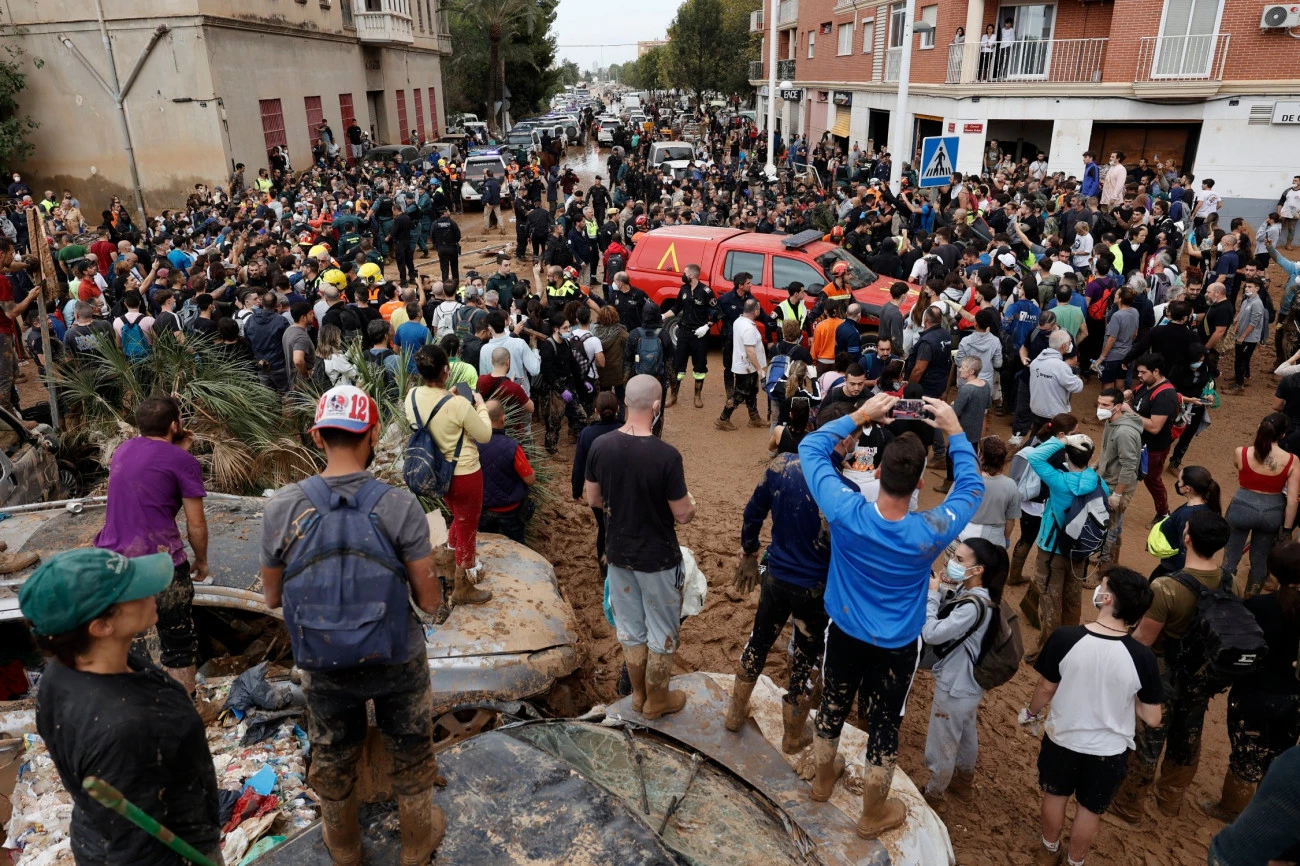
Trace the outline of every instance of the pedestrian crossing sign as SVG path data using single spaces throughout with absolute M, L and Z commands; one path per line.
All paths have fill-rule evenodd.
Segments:
M 951 176 L 954 172 L 958 152 L 959 136 L 935 136 L 923 138 L 922 145 L 921 167 L 917 185 L 922 188 L 944 186 L 951 183 Z

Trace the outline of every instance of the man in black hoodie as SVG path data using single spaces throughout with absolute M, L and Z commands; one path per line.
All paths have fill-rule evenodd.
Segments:
M 285 357 L 281 337 L 290 324 L 278 311 L 278 299 L 275 291 L 268 291 L 261 298 L 261 306 L 254 310 L 244 326 L 244 334 L 253 352 L 261 382 L 281 393 L 288 392 L 290 383 L 285 364 Z

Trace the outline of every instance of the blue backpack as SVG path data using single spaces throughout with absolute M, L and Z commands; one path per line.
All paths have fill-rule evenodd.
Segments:
M 411 393 L 411 406 L 416 426 L 409 438 L 403 460 L 403 477 L 408 488 L 417 495 L 429 498 L 441 498 L 445 496 L 451 485 L 464 441 L 464 431 L 458 439 L 453 459 L 449 460 L 444 456 L 427 427 L 426 423 L 419 415 L 414 389 Z M 435 405 L 430 420 L 453 397 L 449 393 Z
M 283 576 L 283 612 L 296 666 L 308 671 L 335 670 L 405 662 L 408 656 L 409 591 L 405 567 L 372 510 L 391 487 L 373 478 L 352 495 L 336 493 L 317 475 L 299 483 L 315 509 L 291 555 Z
M 771 358 L 764 386 L 765 392 L 770 396 L 775 396 L 778 388 L 786 377 L 789 360 L 788 355 L 778 355 Z
M 633 367 L 634 374 L 641 375 L 649 375 L 662 380 L 666 372 L 666 367 L 662 345 L 656 330 L 640 329 L 641 333 L 637 341 Z
M 139 314 L 135 320 L 129 320 L 123 315 L 120 336 L 123 353 L 128 360 L 141 360 L 150 356 L 152 350 L 141 325 L 143 314 Z

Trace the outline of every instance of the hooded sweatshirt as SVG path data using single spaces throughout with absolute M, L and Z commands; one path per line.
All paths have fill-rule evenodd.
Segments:
M 1130 411 L 1126 411 L 1118 418 L 1104 425 L 1098 469 L 1098 474 L 1110 488 L 1120 484 L 1128 485 L 1130 491 L 1134 489 L 1138 478 L 1143 427 L 1141 417 Z
M 1104 495 L 1109 495 L 1110 490 L 1093 469 L 1089 468 L 1078 471 L 1061 470 L 1051 464 L 1051 458 L 1066 447 L 1064 441 L 1053 437 L 1042 444 L 1023 451 L 1031 469 L 1038 474 L 1042 482 L 1050 490 L 1037 542 L 1039 548 L 1050 553 L 1061 553 L 1056 539 L 1060 528 L 1067 524 L 1066 515 L 1075 497 L 1091 493 L 1100 485 Z
M 974 331 L 967 334 L 958 346 L 957 359 L 958 364 L 967 357 L 978 357 L 982 364 L 979 375 L 991 388 L 994 383 L 995 369 L 1000 368 L 1003 362 L 1001 340 L 990 331 Z
M 1070 412 L 1070 395 L 1082 391 L 1083 382 L 1063 359 L 1060 351 L 1047 347 L 1031 362 L 1029 370 L 1030 380 L 1030 409 L 1033 414 L 1041 418 L 1050 418 L 1056 415 Z

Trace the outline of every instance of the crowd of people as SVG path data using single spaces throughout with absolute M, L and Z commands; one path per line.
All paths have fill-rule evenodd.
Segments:
M 858 835 L 873 839 L 906 821 L 907 806 L 890 795 L 903 716 L 917 669 L 930 669 L 935 684 L 925 748 L 925 799 L 942 810 L 975 799 L 979 707 L 1027 662 L 1039 679 L 1018 721 L 1040 738 L 1038 863 L 1083 865 L 1103 814 L 1139 828 L 1150 797 L 1162 815 L 1177 816 L 1196 772 L 1209 699 L 1225 690 L 1232 755 L 1219 798 L 1200 807 L 1229 825 L 1210 843 L 1210 862 L 1225 866 L 1295 858 L 1296 832 L 1269 819 L 1299 788 L 1300 545 L 1292 539 L 1300 500 L 1300 351 L 1281 364 L 1273 411 L 1232 455 L 1239 489 L 1225 508 L 1218 489 L 1227 461 L 1185 458 L 1225 392 L 1250 394 L 1254 349 L 1291 316 L 1300 268 L 1285 257 L 1300 205 L 1300 175 L 1261 225 L 1220 224 L 1215 182 L 1112 152 L 1103 167 L 1087 152 L 1081 179 L 990 147 L 982 173 L 919 192 L 909 164 L 899 193 L 890 190 L 891 154 L 777 138 L 777 177 L 765 175 L 765 139 L 751 122 L 711 109 L 693 115 L 701 134 L 685 172 L 647 164 L 658 124 L 619 135 L 602 175 L 586 186 L 556 158 L 510 159 L 504 177 L 483 177 L 485 232 L 509 203 L 517 237 L 484 270 L 460 269 L 459 164 L 435 153 L 415 164 L 363 162 L 337 147 L 319 148 L 312 167 L 295 173 L 283 159 L 248 183 L 242 173 L 139 226 L 116 200 L 90 232 L 72 192 L 35 202 L 18 174 L 9 189 L 15 219 L 0 219 L 0 403 L 14 409 L 21 360 L 78 365 L 90 353 L 118 352 L 133 362 L 169 347 L 241 364 L 268 389 L 311 395 L 316 413 L 304 436 L 323 456 L 321 474 L 277 490 L 263 515 L 262 576 L 267 606 L 283 609 L 307 691 L 312 786 L 321 800 L 326 844 L 336 865 L 360 862 L 356 777 L 369 699 L 392 752 L 405 866 L 427 863 L 446 825 L 430 794 L 436 778 L 426 661 L 417 613 L 401 601 L 377 624 L 358 613 L 406 595 L 436 623 L 454 606 L 488 603 L 478 531 L 526 541 L 537 475 L 528 455 L 535 420 L 544 453 L 558 460 L 563 430 L 574 449 L 570 492 L 595 515 L 597 552 L 634 711 L 652 720 L 681 710 L 688 698 L 670 686 L 680 644 L 683 562 L 676 529 L 697 516 L 682 454 L 662 437 L 689 369 L 700 410 L 714 333 L 721 337 L 725 397 L 713 426 L 732 435 L 737 408 L 766 433 L 770 459 L 742 513 L 735 589 L 760 592 L 753 628 L 738 661 L 725 728 L 739 731 L 766 659 L 788 620 L 794 622 L 781 749 L 813 752 L 812 800 L 828 800 L 845 766 L 838 739 L 853 710 L 869 735 Z M 192 589 L 208 572 L 203 476 L 176 400 L 159 395 L 135 407 L 137 433 L 112 456 L 106 523 L 92 550 L 60 553 L 23 585 L 20 604 L 51 661 L 38 701 L 38 725 L 78 806 L 72 843 L 91 862 L 164 862 L 154 843 L 108 816 L 91 817 L 79 781 L 109 761 L 131 763 L 118 738 L 100 736 L 68 707 L 81 694 L 178 707 L 196 685 Z M 680 223 L 793 234 L 813 227 L 892 283 L 874 332 L 845 267 L 829 271 L 824 285 L 787 284 L 788 301 L 765 310 L 745 272 L 716 292 L 696 263 L 683 262 L 681 292 L 656 304 L 628 275 L 628 260 L 647 232 Z M 216 849 L 215 785 L 196 716 L 144 765 L 123 771 L 123 792 L 207 853 Z M 419 500 L 370 473 L 388 400 L 413 431 L 426 431 L 448 472 L 443 503 L 452 516 L 446 545 L 434 546 Z M 40 341 L 25 208 L 47 222 L 62 280 L 45 311 L 55 338 L 51 358 Z M 1122 529 L 1140 484 L 1153 503 L 1145 559 L 1122 554 Z M 166 678 L 130 655 L 136 635 L 157 623 Z M 921 510 L 917 495 L 928 468 L 943 469 L 942 502 Z M 359 558 L 339 556 L 358 518 L 372 528 Z M 1022 651 L 1019 621 L 1039 628 L 1036 644 Z M 991 414 L 1009 418 L 1010 437 L 989 434 Z M 415 266 L 433 248 L 441 280 Z M 1279 293 L 1266 275 L 1272 261 L 1288 276 Z M 1098 443 L 1079 422 L 1093 414 L 1103 429 Z M 1026 584 L 1017 615 L 1005 589 Z M 1101 386 L 1094 401 L 1079 396 L 1093 376 Z M 191 557 L 174 521 L 184 511 Z M 384 386 L 366 391 L 370 364 Z M 1219 383 L 1231 352 L 1233 384 Z

